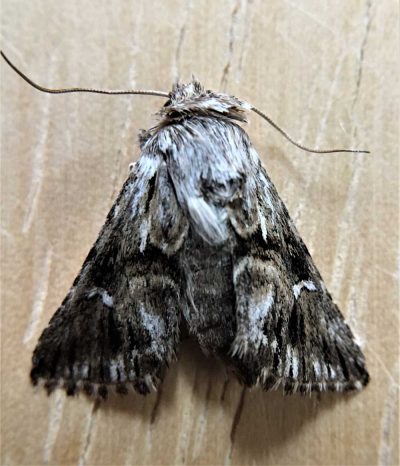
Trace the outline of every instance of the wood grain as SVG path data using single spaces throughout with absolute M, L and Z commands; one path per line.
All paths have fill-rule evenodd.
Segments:
M 161 391 L 144 398 L 132 396 L 97 406 L 84 397 L 69 400 L 60 392 L 49 398 L 29 385 L 30 359 L 36 340 L 69 288 L 127 174 L 128 164 L 138 157 L 137 132 L 152 125 L 163 99 L 147 97 L 114 97 L 83 95 L 49 96 L 30 88 L 2 63 L 1 256 L 2 289 L 1 464 L 158 465 L 177 464 L 220 465 L 398 465 L 399 309 L 398 286 L 398 229 L 399 67 L 398 6 L 392 1 L 243 0 L 53 1 L 4 0 L 2 12 L 2 47 L 29 76 L 48 86 L 134 87 L 167 90 L 178 76 L 186 81 L 193 72 L 209 88 L 225 91 L 247 100 L 266 111 L 301 142 L 317 147 L 359 147 L 371 149 L 372 155 L 310 155 L 295 148 L 254 114 L 247 129 L 334 297 L 363 344 L 371 376 L 371 384 L 357 396 L 284 397 L 278 393 L 245 390 L 233 380 L 227 380 L 222 367 L 202 355 L 194 343 L 182 344 L 179 361 L 171 367 Z

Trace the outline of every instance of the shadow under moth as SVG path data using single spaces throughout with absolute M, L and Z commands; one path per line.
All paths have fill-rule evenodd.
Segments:
M 283 389 L 284 393 L 360 390 L 369 380 L 364 357 L 350 329 L 328 291 L 309 253 L 247 135 L 239 123 L 246 122 L 246 112 L 253 109 L 296 145 L 312 152 L 337 152 L 308 149 L 296 143 L 267 116 L 249 104 L 232 96 L 205 90 L 195 78 L 188 85 L 176 84 L 170 93 L 154 91 L 104 91 L 89 89 L 47 89 L 33 83 L 2 54 L 7 63 L 33 86 L 44 92 L 94 92 L 108 94 L 146 94 L 163 96 L 168 99 L 160 111 L 158 125 L 140 134 L 141 157 L 131 168 L 130 173 L 78 275 L 67 295 L 43 332 L 33 354 L 31 376 L 34 385 L 42 381 L 49 394 L 55 387 L 63 387 L 69 396 L 81 391 L 104 399 L 111 388 L 123 394 L 131 388 L 144 395 L 160 383 L 168 365 L 175 358 L 183 324 L 205 353 L 218 357 L 246 386 L 260 385 L 264 390 Z

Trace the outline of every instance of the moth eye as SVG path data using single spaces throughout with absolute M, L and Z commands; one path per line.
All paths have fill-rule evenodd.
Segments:
M 163 106 L 163 107 L 167 107 L 171 105 L 172 101 L 171 103 L 171 99 L 168 99 Z

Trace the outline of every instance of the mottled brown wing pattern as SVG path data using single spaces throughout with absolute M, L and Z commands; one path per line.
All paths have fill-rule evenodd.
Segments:
M 169 182 L 165 162 L 156 154 L 145 152 L 136 164 L 111 210 L 101 231 L 70 291 L 44 331 L 34 352 L 31 376 L 33 383 L 43 382 L 49 392 L 57 386 L 63 386 L 70 395 L 82 389 L 89 394 L 105 397 L 111 387 L 122 394 L 132 387 L 140 393 L 146 393 L 160 381 L 165 367 L 174 356 L 178 338 L 181 309 L 181 278 L 175 253 L 182 243 L 188 228 L 185 220 L 177 206 L 175 196 Z
M 367 384 L 369 377 L 365 367 L 364 357 L 350 329 L 330 295 L 306 247 L 297 232 L 284 205 L 264 169 L 260 164 L 256 175 L 257 205 L 258 219 L 255 223 L 258 227 L 238 235 L 238 242 L 234 252 L 235 260 L 233 275 L 236 299 L 237 334 L 232 347 L 232 356 L 243 380 L 250 385 L 258 383 L 267 390 L 281 388 L 288 393 L 332 390 L 337 391 L 358 389 Z

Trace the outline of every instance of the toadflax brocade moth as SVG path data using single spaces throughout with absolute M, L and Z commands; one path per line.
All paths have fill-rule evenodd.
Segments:
M 259 385 L 266 390 L 282 388 L 285 393 L 359 389 L 369 382 L 364 357 L 341 313 L 333 301 L 306 247 L 301 239 L 246 133 L 236 122 L 243 122 L 249 105 L 237 98 L 204 90 L 196 80 L 186 85 L 176 85 L 161 111 L 159 125 L 140 134 L 141 153 L 111 210 L 95 244 L 90 251 L 68 294 L 44 331 L 34 352 L 31 378 L 34 384 L 42 379 L 48 391 L 62 385 L 70 395 L 80 389 L 105 397 L 110 386 L 124 394 L 130 385 L 143 395 L 160 382 L 167 366 L 175 357 L 180 338 L 180 325 L 184 321 L 191 335 L 205 352 L 220 359 L 233 370 L 241 382 L 248 386 Z
M 323 391 L 343 391 L 363 388 L 369 379 L 364 357 L 341 313 L 335 304 L 246 133 L 238 122 L 246 122 L 246 112 L 255 108 L 234 97 L 205 90 L 195 78 L 188 85 L 176 84 L 159 114 L 160 118 L 156 126 L 140 134 L 141 157 L 131 168 L 130 173 L 72 287 L 41 336 L 33 354 L 31 376 L 33 384 L 43 383 L 49 394 L 55 387 L 63 387 L 69 396 L 81 391 L 104 399 L 111 388 L 126 394 L 130 388 L 144 395 L 159 384 L 169 363 L 175 358 L 180 339 L 180 328 L 184 324 L 203 351 L 222 360 L 246 386 L 258 385 L 267 390 L 282 388 L 285 393 Z M 43 91 L 14 67 L 2 53 L 6 61 L 28 82 Z

